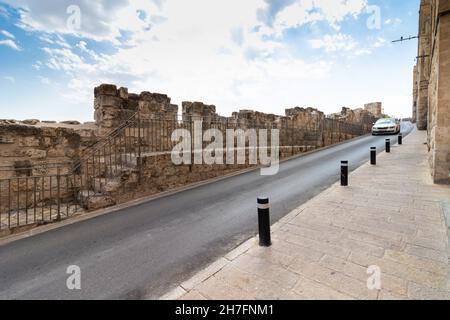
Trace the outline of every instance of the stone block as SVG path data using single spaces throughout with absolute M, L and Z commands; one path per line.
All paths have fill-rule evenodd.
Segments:
M 97 97 L 102 95 L 111 96 L 117 96 L 117 88 L 115 85 L 109 84 L 102 84 L 94 89 L 94 96 Z
M 66 120 L 68 121 L 64 121 L 60 122 L 61 124 L 74 125 L 81 125 L 81 123 L 79 121 L 75 120 Z
M 45 159 L 47 156 L 47 151 L 38 149 L 29 149 L 22 152 L 21 152 L 24 156 L 29 157 L 35 159 Z
M 122 99 L 127 100 L 128 98 L 128 88 L 121 87 L 120 89 L 119 87 L 119 97 Z
M 19 141 L 19 146 L 22 147 L 39 147 L 40 145 L 40 140 L 36 137 L 30 136 L 26 136 L 28 137 L 21 137 Z
M 23 120 L 22 123 L 29 125 L 35 125 L 39 123 L 40 121 L 36 119 L 26 119 L 28 120 Z
M 117 108 L 119 109 L 123 107 L 123 101 L 121 98 L 114 96 L 102 96 L 104 95 L 97 97 L 94 104 L 96 109 L 100 108 L 109 107 Z

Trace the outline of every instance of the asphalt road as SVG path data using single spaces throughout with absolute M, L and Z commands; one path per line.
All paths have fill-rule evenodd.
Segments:
M 5 245 L 0 247 L 0 299 L 139 299 L 144 297 L 157 298 L 242 242 L 257 233 L 256 197 L 260 195 L 270 196 L 272 223 L 338 181 L 340 160 L 349 160 L 352 171 L 368 160 L 370 146 L 377 146 L 379 151 L 384 150 L 385 137 L 368 136 L 282 163 L 278 174 L 274 176 L 261 176 L 259 170 L 232 177 L 161 198 L 133 207 L 63 227 Z M 66 272 L 69 265 L 78 265 L 81 271 L 81 290 L 67 290 L 66 281 L 69 276 Z M 409 133 L 412 127 L 408 122 L 402 125 L 403 134 Z

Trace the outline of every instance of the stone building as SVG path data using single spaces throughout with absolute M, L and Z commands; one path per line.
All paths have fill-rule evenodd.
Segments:
M 450 171 L 450 0 L 421 0 L 419 24 L 419 39 L 417 65 L 414 70 L 414 87 L 413 114 L 416 120 L 418 129 L 423 130 L 428 130 L 428 145 L 430 153 L 429 157 L 433 178 L 436 183 L 448 183 Z
M 413 71 L 413 103 L 412 118 L 412 122 L 415 123 L 416 123 L 417 119 L 417 100 L 418 96 L 417 77 L 417 65 L 415 65 Z
M 433 0 L 421 0 L 420 8 L 419 27 L 419 43 L 417 55 L 416 82 L 417 97 L 416 118 L 417 126 L 419 130 L 426 130 L 427 126 L 428 112 L 428 98 L 429 90 L 428 90 L 430 74 L 430 66 L 431 37 L 432 33 L 431 26 L 431 8 L 432 2 L 437 2 Z

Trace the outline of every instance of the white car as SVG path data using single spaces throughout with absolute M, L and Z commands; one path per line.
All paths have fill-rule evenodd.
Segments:
M 399 134 L 400 132 L 400 125 L 395 119 L 389 118 L 385 118 L 377 121 L 372 128 L 372 135 L 393 134 Z

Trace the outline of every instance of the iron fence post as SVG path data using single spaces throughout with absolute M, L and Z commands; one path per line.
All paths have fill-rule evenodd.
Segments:
M 57 221 L 59 221 L 61 220 L 60 207 L 60 169 L 58 166 L 57 171 Z
M 138 131 L 138 156 L 137 160 L 138 170 L 138 183 L 141 184 L 142 178 L 142 164 L 141 145 L 141 125 L 140 112 L 139 109 L 137 113 Z

